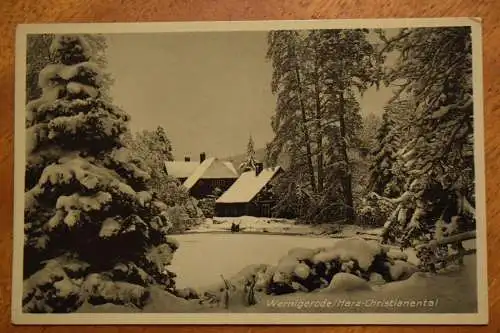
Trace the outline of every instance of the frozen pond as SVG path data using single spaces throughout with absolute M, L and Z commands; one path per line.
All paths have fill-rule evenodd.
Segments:
M 186 287 L 199 288 L 221 282 L 221 274 L 228 278 L 239 272 L 245 267 L 252 264 L 276 264 L 281 257 L 285 256 L 290 249 L 298 247 L 307 248 L 330 246 L 337 240 L 330 238 L 299 236 L 255 234 L 208 233 L 192 234 L 176 235 L 172 237 L 179 241 L 180 246 L 176 253 L 169 269 L 177 274 L 177 287 L 182 288 Z

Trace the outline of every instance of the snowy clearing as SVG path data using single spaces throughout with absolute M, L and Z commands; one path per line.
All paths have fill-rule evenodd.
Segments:
M 233 296 L 237 298 L 232 302 L 229 310 L 219 307 L 209 309 L 196 307 L 192 301 L 192 311 L 263 312 L 331 312 L 400 312 L 469 313 L 477 311 L 476 274 L 476 257 L 472 255 L 465 258 L 465 265 L 462 269 L 452 268 L 447 272 L 434 275 L 418 272 L 406 280 L 380 284 L 370 282 L 370 287 L 348 290 L 335 288 L 306 292 L 299 292 L 278 296 L 259 293 L 257 296 L 258 304 L 251 307 L 245 307 L 237 294 Z M 189 286 L 202 291 L 206 285 L 221 283 L 220 273 L 226 278 L 230 278 L 251 264 L 268 264 L 275 265 L 291 248 L 312 248 L 329 247 L 340 242 L 336 239 L 293 236 L 225 234 L 190 234 L 176 237 L 181 246 L 170 268 L 178 274 L 177 285 L 181 288 Z M 299 305 L 309 301 L 313 303 L 319 301 L 330 301 L 333 306 L 320 308 L 309 308 Z M 434 306 L 406 306 L 395 308 L 393 304 L 410 301 L 425 302 Z M 416 262 L 415 253 L 407 250 L 408 262 Z M 467 248 L 475 247 L 475 240 L 464 243 Z M 391 249 L 390 254 L 401 255 L 396 249 Z M 375 304 L 386 302 L 382 305 Z
M 241 233 L 263 233 L 293 235 L 303 235 L 336 237 L 341 238 L 354 236 L 358 234 L 363 236 L 363 238 L 376 238 L 381 230 L 381 228 L 363 228 L 359 226 L 351 225 L 339 225 L 334 223 L 314 224 L 303 224 L 291 219 L 284 219 L 244 216 L 241 217 L 215 217 L 212 219 L 205 219 L 204 222 L 187 232 L 190 233 L 226 232 L 230 231 L 232 223 L 239 224 Z
M 176 287 L 181 288 L 190 287 L 196 289 L 206 287 L 221 282 L 221 274 L 226 278 L 233 276 L 249 265 L 258 264 L 265 264 L 274 265 L 293 248 L 307 248 L 314 249 L 322 247 L 332 247 L 339 239 L 323 237 L 280 235 L 252 234 L 206 233 L 199 234 L 188 234 L 171 236 L 179 242 L 179 247 L 171 263 L 170 270 L 177 274 L 176 281 Z M 416 263 L 415 254 L 408 250 L 408 261 Z M 396 249 L 390 252 L 399 253 Z
M 173 236 L 180 244 L 169 269 L 177 274 L 176 283 L 177 288 L 191 287 L 196 289 L 209 286 L 221 282 L 221 273 L 225 278 L 229 278 L 248 266 L 254 264 L 276 264 L 290 249 L 299 247 L 312 248 L 331 246 L 335 243 L 335 239 L 315 237 L 271 235 L 239 234 L 186 234 Z
M 244 305 L 243 295 L 239 293 L 232 295 L 229 307 L 200 305 L 198 300 L 184 300 L 156 288 L 151 289 L 151 299 L 142 311 L 151 313 L 184 312 L 219 312 L 284 313 L 288 312 L 301 313 L 379 313 L 383 312 L 410 313 L 474 313 L 477 309 L 476 256 L 472 255 L 465 257 L 465 266 L 461 269 L 454 267 L 447 272 L 434 275 L 419 272 L 415 273 L 408 279 L 390 283 L 364 282 L 361 287 L 352 281 L 342 281 L 343 285 L 307 292 L 298 291 L 294 293 L 279 295 L 256 294 L 257 304 L 249 307 Z M 293 248 L 313 249 L 336 246 L 341 240 L 321 237 L 238 234 L 227 234 L 191 234 L 174 236 L 180 245 L 172 263 L 171 270 L 178 274 L 176 279 L 178 288 L 190 287 L 200 291 L 206 290 L 209 286 L 221 283 L 221 273 L 227 280 L 236 275 L 245 268 L 256 263 L 275 265 Z M 104 306 L 81 307 L 78 312 L 141 312 L 141 310 L 122 306 Z M 475 241 L 471 240 L 464 243 L 467 248 L 475 247 Z M 408 262 L 415 260 L 415 254 L 408 250 Z M 396 257 L 402 255 L 395 248 L 389 251 Z M 322 307 L 310 306 L 318 303 L 331 305 Z M 417 305 L 412 307 L 412 301 Z

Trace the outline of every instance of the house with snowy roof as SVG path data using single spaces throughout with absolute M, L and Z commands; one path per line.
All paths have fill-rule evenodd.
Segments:
M 184 161 L 167 161 L 164 163 L 167 174 L 177 179 L 189 191 L 190 195 L 198 199 L 206 197 L 213 194 L 216 188 L 224 192 L 238 179 L 238 173 L 234 166 L 231 162 L 220 160 L 214 157 L 206 158 L 206 153 L 201 153 L 199 162 L 191 161 L 189 157 L 185 157 Z
M 246 215 L 260 217 L 270 217 L 272 208 L 276 203 L 272 193 L 272 188 L 276 180 L 284 170 L 280 167 L 263 168 L 263 163 L 257 163 L 255 170 L 247 171 L 241 174 L 239 178 L 216 200 L 216 215 L 225 217 Z

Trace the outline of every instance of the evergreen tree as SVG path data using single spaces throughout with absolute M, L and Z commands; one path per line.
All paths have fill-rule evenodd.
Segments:
M 271 60 L 273 65 L 273 75 L 271 85 L 272 92 L 277 96 L 277 103 L 274 116 L 272 118 L 272 127 L 275 133 L 275 137 L 268 147 L 270 161 L 274 164 L 280 153 L 284 152 L 297 155 L 297 150 L 304 151 L 300 155 L 304 163 L 291 164 L 289 168 L 307 174 L 308 184 L 304 184 L 308 191 L 316 192 L 317 185 L 315 168 L 313 163 L 312 144 L 309 123 L 308 109 L 306 105 L 307 98 L 305 93 L 303 59 L 304 46 L 303 39 L 298 31 L 271 31 L 268 36 L 268 47 L 267 58 Z
M 400 87 L 392 101 L 405 101 L 412 107 L 406 112 L 412 116 L 411 121 L 405 120 L 408 130 L 402 131 L 403 126 L 397 126 L 387 132 L 387 136 L 399 134 L 402 138 L 399 147 L 393 157 L 401 172 L 412 185 L 408 187 L 402 197 L 413 198 L 414 213 L 408 218 L 401 221 L 394 219 L 394 233 L 401 233 L 404 246 L 438 235 L 441 223 L 450 224 L 457 220 L 469 221 L 461 225 L 459 229 L 466 228 L 466 224 L 472 226 L 475 213 L 473 205 L 474 199 L 472 69 L 472 51 L 470 27 L 453 27 L 451 28 L 427 28 L 403 29 L 394 39 L 385 39 L 387 51 L 397 51 L 400 56 L 396 66 L 388 72 L 387 81 Z
M 52 62 L 51 54 L 49 49 L 55 35 L 51 34 L 33 34 L 27 36 L 27 60 L 26 64 L 27 68 L 26 85 L 26 100 L 29 101 L 40 97 L 42 93 L 42 89 L 38 86 L 38 74 L 44 67 Z M 83 34 L 92 53 L 93 62 L 102 67 L 106 65 L 107 61 L 105 55 L 105 50 L 107 46 L 106 40 L 104 36 L 100 34 Z M 109 73 L 101 73 L 101 77 L 102 85 L 100 90 L 103 97 L 108 98 L 108 87 L 112 84 L 112 79 Z
M 128 115 L 104 99 L 100 89 L 106 81 L 101 72 L 100 66 L 93 61 L 91 46 L 83 35 L 58 35 L 53 38 L 49 51 L 53 63 L 47 64 L 40 72 L 38 82 L 42 95 L 28 103 L 26 109 L 26 182 L 25 205 L 24 290 L 23 304 L 25 312 L 66 312 L 75 310 L 85 302 L 96 304 L 108 303 L 144 305 L 148 297 L 147 285 L 159 283 L 170 289 L 174 287 L 173 274 L 166 269 L 177 246 L 165 236 L 170 226 L 162 214 L 165 205 L 153 199 L 147 185 L 150 176 L 142 168 L 142 162 L 124 148 L 123 135 L 127 133 Z
M 330 220 L 341 216 L 352 222 L 354 218 L 353 178 L 352 152 L 359 149 L 360 144 L 359 135 L 362 125 L 359 104 L 355 95 L 355 90 L 362 92 L 370 85 L 377 82 L 379 70 L 378 66 L 379 58 L 374 47 L 367 39 L 367 30 L 314 30 L 312 31 L 276 31 L 270 33 L 268 56 L 273 62 L 273 92 L 277 97 L 277 105 L 272 124 L 275 134 L 275 138 L 268 147 L 270 156 L 275 157 L 284 152 L 291 156 L 290 171 L 294 176 L 280 178 L 294 183 L 277 187 L 285 192 L 280 194 L 283 204 L 287 201 L 297 207 L 297 200 L 300 196 L 301 207 L 306 206 L 307 218 L 317 220 L 323 219 Z
M 370 178 L 368 186 L 369 191 L 389 197 L 396 197 L 400 195 L 404 192 L 408 175 L 405 170 L 403 161 L 398 158 L 398 153 L 402 147 L 415 132 L 413 126 L 414 104 L 406 100 L 391 101 L 386 107 L 382 119 L 382 123 L 376 137 L 377 144 L 372 151 L 373 161 L 370 170 Z
M 459 27 L 443 29 L 419 28 L 410 32 L 404 31 L 400 33 L 407 35 L 392 45 L 401 53 L 400 64 L 388 75 L 391 81 L 404 81 L 405 83 L 398 94 L 406 93 L 408 99 L 416 101 L 414 111 L 417 115 L 413 124 L 418 130 L 412 137 L 400 154 L 406 161 L 410 173 L 415 176 L 425 174 L 431 171 L 441 174 L 452 172 L 457 179 L 462 170 L 470 169 L 472 162 L 473 112 L 472 103 L 472 49 L 470 28 Z
M 382 117 L 373 113 L 370 113 L 364 117 L 362 122 L 363 122 L 362 128 L 360 132 L 359 139 L 361 144 L 360 147 L 363 153 L 367 153 L 376 147 L 378 142 L 377 141 L 378 133 L 382 125 L 383 121 Z
M 335 126 L 329 126 L 328 130 L 331 149 L 330 158 L 327 165 L 331 168 L 338 169 L 339 160 L 341 164 L 340 169 L 341 183 L 346 211 L 346 219 L 354 220 L 353 173 L 349 151 L 359 145 L 358 135 L 362 125 L 359 104 L 355 96 L 356 90 L 362 93 L 372 84 L 378 84 L 380 72 L 379 67 L 381 60 L 375 47 L 368 39 L 368 30 L 360 29 L 349 29 L 347 30 L 322 30 L 318 32 L 318 53 L 320 57 L 319 65 L 322 73 L 321 81 L 325 84 L 324 98 L 325 108 L 329 118 L 336 120 Z
M 257 162 L 255 155 L 254 142 L 252 136 L 250 136 L 247 145 L 246 159 L 245 160 L 239 167 L 242 173 L 243 172 L 249 171 L 251 170 L 255 170 Z
M 165 168 L 165 161 L 173 161 L 173 156 L 171 143 L 164 128 L 160 126 L 153 130 L 143 130 L 142 132 L 136 133 L 135 137 L 129 137 L 126 144 L 140 159 L 144 161 L 145 167 L 151 177 L 148 182 L 148 184 L 158 198 L 169 206 L 173 206 L 178 205 L 182 206 L 187 204 L 189 197 L 187 190 L 178 183 L 178 181 L 167 174 Z

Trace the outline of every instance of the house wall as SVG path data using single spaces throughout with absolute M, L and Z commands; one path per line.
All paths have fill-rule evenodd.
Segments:
M 237 217 L 241 216 L 248 215 L 247 212 L 248 210 L 247 203 L 216 203 L 216 216 L 223 217 Z
M 263 201 L 261 202 L 239 203 L 216 203 L 216 216 L 223 217 L 237 217 L 247 215 L 247 216 L 262 217 L 271 217 L 271 212 L 274 202 L 270 201 Z

